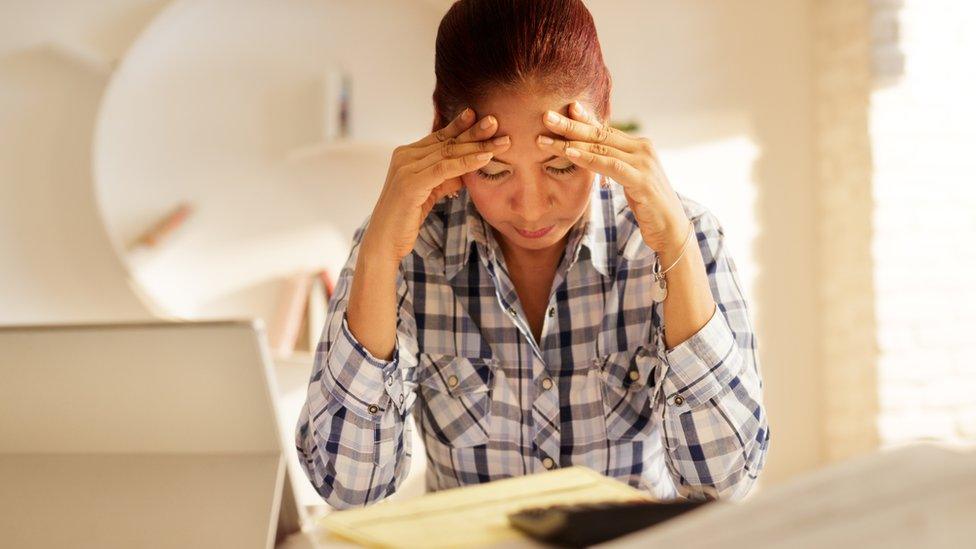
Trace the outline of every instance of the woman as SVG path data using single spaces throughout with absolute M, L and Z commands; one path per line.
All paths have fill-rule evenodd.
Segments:
M 369 218 L 356 232 L 350 255 L 337 284 L 296 434 L 298 452 L 309 479 L 329 504 L 338 508 L 370 504 L 395 492 L 409 468 L 411 437 L 404 420 L 412 412 L 428 452 L 427 489 L 431 491 L 574 465 L 586 466 L 665 498 L 741 497 L 748 491 L 763 465 L 769 438 L 755 343 L 747 307 L 718 221 L 706 208 L 672 190 L 650 141 L 609 127 L 610 80 L 590 13 L 579 0 L 462 0 L 454 4 L 440 24 L 436 44 L 433 134 L 394 150 L 384 188 Z

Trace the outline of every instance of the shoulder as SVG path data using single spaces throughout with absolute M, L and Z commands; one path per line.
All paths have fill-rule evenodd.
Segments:
M 448 229 L 452 222 L 452 213 L 450 199 L 441 199 L 431 210 L 419 229 L 412 256 L 423 261 L 443 261 Z
M 632 237 L 636 238 L 635 234 L 640 231 L 636 219 L 627 202 L 623 188 L 618 184 L 613 184 L 609 198 L 612 204 L 612 210 L 615 214 L 614 221 L 616 228 L 618 242 L 622 247 L 627 240 Z M 718 232 L 720 235 L 723 231 L 720 221 L 705 204 L 681 192 L 675 191 L 677 196 L 688 219 L 692 221 L 697 231 Z
M 696 230 L 700 235 L 710 236 L 712 235 L 721 236 L 725 233 L 721 223 L 712 210 L 702 203 L 688 196 L 676 191 L 676 194 L 681 202 L 686 215 L 694 224 Z

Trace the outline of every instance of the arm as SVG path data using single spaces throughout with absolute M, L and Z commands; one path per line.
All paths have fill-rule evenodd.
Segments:
M 714 215 L 707 211 L 694 218 L 694 233 L 679 262 L 667 275 L 668 295 L 663 304 L 663 324 L 657 333 L 659 351 L 664 364 L 657 387 L 661 393 L 657 401 L 663 421 L 669 468 L 680 495 L 694 499 L 713 497 L 737 499 L 748 493 L 764 463 L 769 437 L 768 423 L 762 401 L 762 383 L 754 334 L 734 263 L 725 245 L 723 229 Z M 683 240 L 661 253 L 662 267 L 667 268 L 678 258 Z
M 411 436 L 405 430 L 406 418 L 413 403 L 412 369 L 417 363 L 416 327 L 412 311 L 412 300 L 401 270 L 396 264 L 367 262 L 368 253 L 363 236 L 369 219 L 354 235 L 352 251 L 339 277 L 328 311 L 326 326 L 316 351 L 307 397 L 296 428 L 296 447 L 305 473 L 321 496 L 334 508 L 344 508 L 369 504 L 390 495 L 399 487 L 409 469 Z M 370 292 L 361 291 L 367 283 Z

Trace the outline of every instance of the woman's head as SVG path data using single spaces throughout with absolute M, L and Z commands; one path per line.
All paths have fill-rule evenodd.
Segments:
M 581 0 L 460 0 L 453 5 L 440 23 L 436 43 L 433 130 L 442 127 L 468 106 L 481 117 L 490 114 L 498 120 L 497 136 L 510 135 L 512 142 L 510 148 L 482 169 L 461 177 L 476 208 L 501 238 L 503 246 L 539 250 L 558 245 L 586 209 L 594 173 L 575 167 L 566 158 L 554 158 L 535 143 L 539 134 L 555 137 L 543 124 L 542 117 L 548 109 L 568 115 L 570 102 L 577 100 L 602 121 L 609 119 L 611 80 L 604 63 L 592 17 Z M 555 226 L 542 238 L 527 238 L 517 231 L 539 229 Z

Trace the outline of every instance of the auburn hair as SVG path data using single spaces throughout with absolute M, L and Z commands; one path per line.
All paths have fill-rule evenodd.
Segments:
M 434 115 L 432 131 L 439 129 L 455 118 L 466 107 L 483 100 L 498 92 L 533 92 L 562 95 L 568 98 L 581 97 L 601 120 L 607 121 L 610 114 L 611 77 L 605 65 L 593 18 L 582 0 L 459 0 L 452 5 L 441 21 L 437 33 L 435 51 L 435 67 L 436 85 L 433 93 Z

